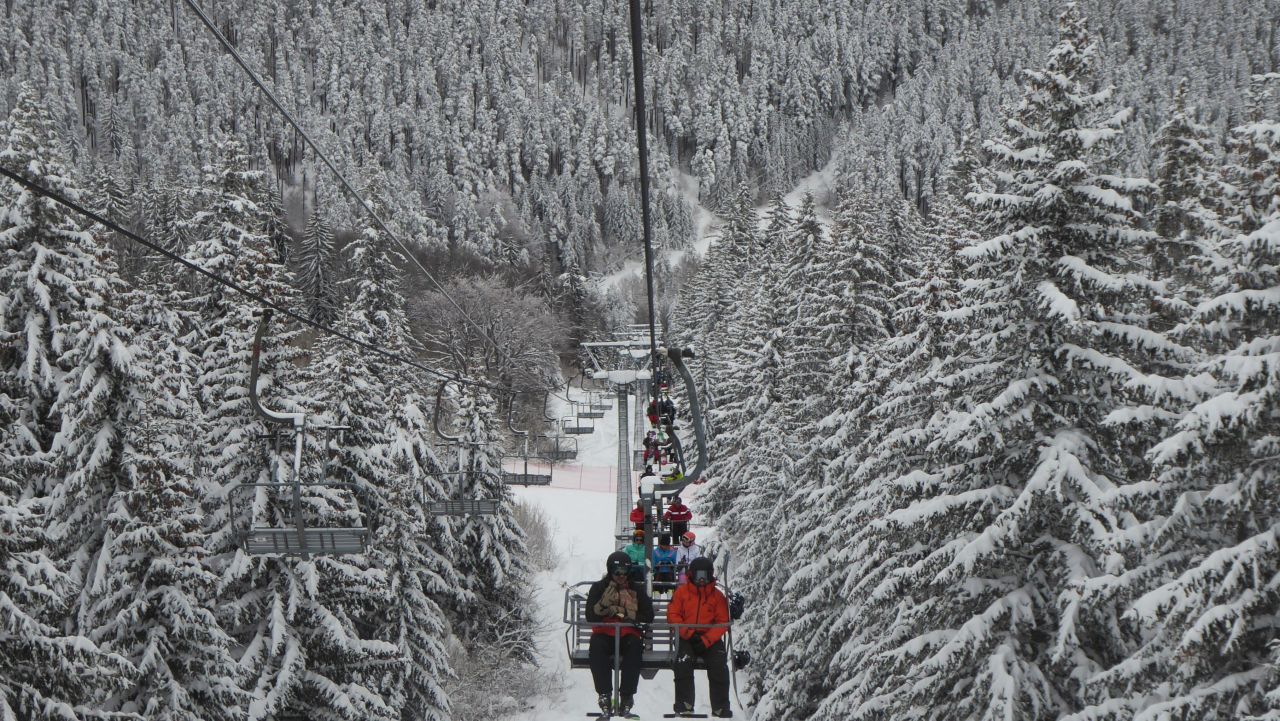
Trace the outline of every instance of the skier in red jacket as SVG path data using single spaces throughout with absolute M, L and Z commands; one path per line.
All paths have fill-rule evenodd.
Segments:
M 671 534 L 675 537 L 679 538 L 686 532 L 693 515 L 689 508 L 683 504 L 679 495 L 673 497 L 671 503 L 668 507 L 663 516 L 663 520 L 669 522 L 671 527 Z
M 646 519 L 646 512 L 641 501 L 637 501 L 635 508 L 632 509 L 630 513 L 630 520 L 634 525 L 636 530 L 644 530 L 644 527 Z

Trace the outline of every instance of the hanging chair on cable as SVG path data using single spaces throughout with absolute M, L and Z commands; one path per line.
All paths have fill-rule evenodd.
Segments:
M 507 426 L 514 436 L 522 442 L 522 452 L 516 455 L 503 457 L 502 480 L 508 485 L 550 485 L 553 477 L 549 468 L 544 474 L 536 467 L 532 473 L 529 466 L 530 457 L 529 440 L 530 435 L 529 431 L 517 429 L 514 425 L 514 407 L 516 396 L 513 392 L 510 398 L 507 416 Z M 507 460 L 522 464 L 523 471 L 512 471 L 507 469 Z
M 248 526 L 237 534 L 242 548 L 250 555 L 279 555 L 308 557 L 315 555 L 359 554 L 366 552 L 369 535 L 368 529 L 363 523 L 347 526 L 324 525 L 317 519 L 309 518 L 303 507 L 304 488 L 315 492 L 306 495 L 327 495 L 327 489 L 335 489 L 344 494 L 352 494 L 352 506 L 360 513 L 354 497 L 358 490 L 354 484 L 339 482 L 303 482 L 302 477 L 302 458 L 308 426 L 305 413 L 276 411 L 263 407 L 258 392 L 258 383 L 261 349 L 266 330 L 273 313 L 270 308 L 261 312 L 252 349 L 249 389 L 249 396 L 254 409 L 265 421 L 278 427 L 271 435 L 278 444 L 282 437 L 292 431 L 294 447 L 291 464 L 276 463 L 274 482 L 241 484 L 231 489 L 227 497 L 232 520 L 237 519 L 236 498 L 261 487 L 276 492 L 282 499 L 287 493 L 289 500 L 287 525 L 273 525 L 260 521 L 250 509 Z M 340 432 L 348 427 L 314 425 L 314 431 Z
M 552 462 L 577 459 L 578 451 L 578 439 L 567 436 L 562 433 L 537 434 L 537 455 Z M 543 419 L 552 424 L 559 426 L 559 420 L 548 414 L 547 408 L 550 392 L 544 393 L 544 400 L 542 412 Z

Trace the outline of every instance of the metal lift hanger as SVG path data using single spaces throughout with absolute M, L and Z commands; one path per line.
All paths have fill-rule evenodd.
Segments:
M 241 493 L 259 487 L 291 492 L 292 527 L 279 527 L 256 524 L 251 518 L 248 528 L 240 534 L 240 543 L 245 552 L 254 555 L 292 555 L 307 558 L 313 555 L 359 554 L 366 551 L 369 532 L 364 525 L 341 527 L 308 525 L 302 506 L 302 488 L 344 488 L 355 494 L 358 490 L 354 484 L 338 482 L 305 482 L 301 480 L 302 458 L 307 426 L 305 413 L 276 411 L 262 406 L 258 391 L 261 349 L 266 330 L 273 313 L 270 308 L 261 312 L 252 348 L 249 394 L 254 411 L 268 423 L 293 430 L 294 450 L 288 481 L 279 477 L 283 469 L 277 464 L 275 481 L 270 483 L 241 484 L 231 489 L 228 498 L 232 519 L 236 518 L 235 499 Z M 344 430 L 345 426 L 313 426 L 318 430 Z

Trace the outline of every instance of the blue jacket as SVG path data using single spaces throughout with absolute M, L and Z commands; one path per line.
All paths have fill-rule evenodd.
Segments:
M 660 546 L 655 546 L 652 553 L 653 562 L 655 570 L 663 570 L 664 568 L 675 569 L 677 552 L 674 547 L 664 550 Z

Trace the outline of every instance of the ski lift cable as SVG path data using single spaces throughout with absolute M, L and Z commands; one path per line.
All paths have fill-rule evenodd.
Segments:
M 200 267 L 171 251 L 143 237 L 88 209 L 64 196 L 14 172 L 0 165 L 0 174 L 38 194 L 51 200 L 113 231 L 162 255 L 192 271 L 259 303 L 263 307 L 273 309 L 305 325 L 368 351 L 419 370 L 443 380 L 465 385 L 476 386 L 503 393 L 508 391 L 497 386 L 440 371 L 409 358 L 383 349 L 342 332 L 332 327 L 303 316 L 296 312 L 276 303 L 236 282 Z
M 652 224 L 650 208 L 650 189 L 649 185 L 647 131 L 644 88 L 644 41 L 640 0 L 630 0 L 630 37 L 632 46 L 635 105 L 635 120 L 639 161 L 642 232 L 644 245 L 645 269 L 649 327 L 652 399 L 655 406 L 659 403 L 659 390 L 657 381 L 658 361 L 652 240 Z
M 387 225 L 363 197 L 359 194 L 305 130 L 293 117 L 215 25 L 194 0 L 184 0 L 187 4 L 219 42 L 245 72 L 253 83 L 266 97 L 310 147 L 316 155 L 336 177 L 345 191 L 356 200 L 378 227 L 390 237 L 428 280 L 462 316 L 470 324 L 492 345 L 500 357 L 505 355 L 496 340 L 489 335 L 484 328 L 473 319 L 425 267 L 408 247 Z

